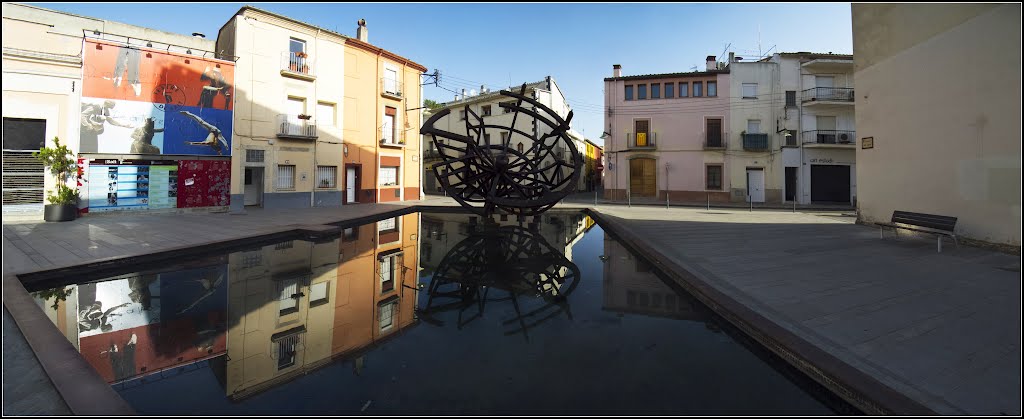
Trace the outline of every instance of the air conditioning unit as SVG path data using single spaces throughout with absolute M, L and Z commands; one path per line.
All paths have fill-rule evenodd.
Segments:
M 848 143 L 850 142 L 849 135 L 845 133 L 841 133 L 839 137 L 840 142 L 844 143 Z

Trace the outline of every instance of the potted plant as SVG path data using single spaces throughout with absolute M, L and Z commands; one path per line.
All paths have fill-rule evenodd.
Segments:
M 301 120 L 307 120 L 311 119 L 311 115 L 301 114 L 296 117 Z
M 67 221 L 74 220 L 77 215 L 79 195 L 77 187 L 73 189 L 67 185 L 67 181 L 79 172 L 74 155 L 66 145 L 61 145 L 58 137 L 54 137 L 54 147 L 45 147 L 33 153 L 34 157 L 48 167 L 50 172 L 56 179 L 57 183 L 56 190 L 48 193 L 47 200 L 49 204 L 44 206 L 44 221 Z

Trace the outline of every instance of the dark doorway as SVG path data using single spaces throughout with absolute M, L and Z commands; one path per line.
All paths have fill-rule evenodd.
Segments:
M 785 167 L 785 201 L 795 201 L 797 179 L 797 167 Z
M 3 174 L 2 178 L 3 188 L 3 204 L 6 210 L 22 204 L 38 205 L 43 203 L 44 192 L 45 169 L 42 163 L 32 157 L 32 153 L 45 146 L 46 136 L 46 120 L 39 119 L 5 118 L 3 120 L 3 149 L 2 156 Z
M 851 173 L 850 166 L 842 165 L 811 165 L 811 200 L 814 202 L 823 202 L 844 203 L 849 204 L 851 201 L 850 188 Z

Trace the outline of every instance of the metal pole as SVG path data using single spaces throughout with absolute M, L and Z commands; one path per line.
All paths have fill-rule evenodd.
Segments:
M 668 171 L 669 169 L 669 165 L 666 161 L 665 167 L 666 173 L 665 179 L 666 185 L 666 209 L 670 209 L 669 196 L 669 190 L 670 192 L 669 183 Z
M 707 193 L 707 209 L 709 212 L 710 208 L 710 195 L 711 194 Z
M 627 196 L 628 206 L 631 207 L 631 188 L 629 187 L 627 187 Z

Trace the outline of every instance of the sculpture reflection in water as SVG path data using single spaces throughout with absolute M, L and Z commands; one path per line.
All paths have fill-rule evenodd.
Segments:
M 513 329 L 506 331 L 505 336 L 520 333 L 529 341 L 528 329 L 563 314 L 572 319 L 568 297 L 579 284 L 580 272 L 578 267 L 548 243 L 539 232 L 539 220 L 527 226 L 502 226 L 486 216 L 482 224 L 471 223 L 468 237 L 457 244 L 445 255 L 432 276 L 427 291 L 425 307 L 417 311 L 418 318 L 429 324 L 444 325 L 436 316 L 442 312 L 457 311 L 457 325 L 460 329 L 472 321 L 482 317 L 488 303 L 509 303 L 515 311 L 515 318 L 502 319 L 503 326 L 515 325 Z

